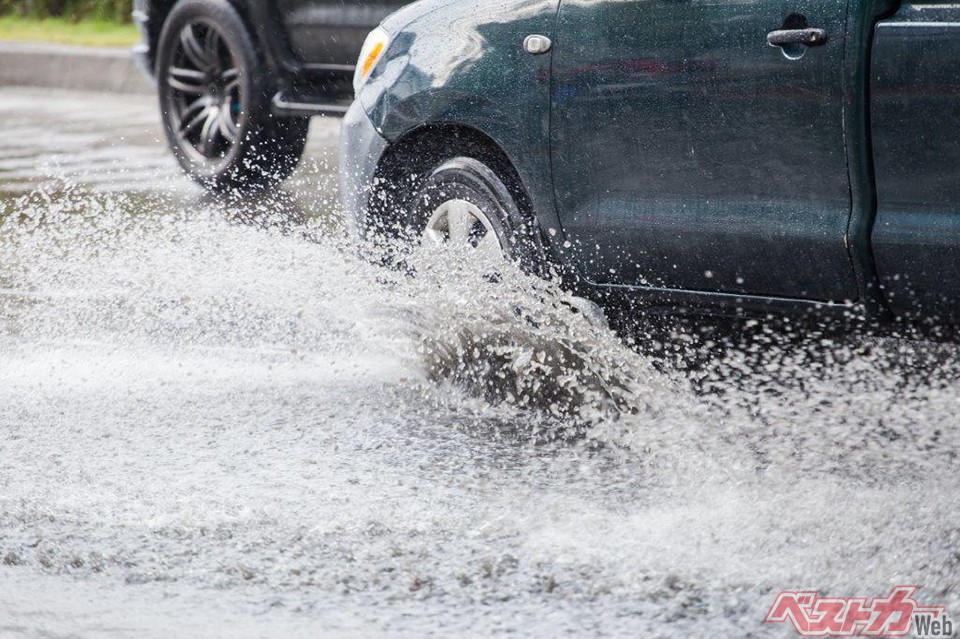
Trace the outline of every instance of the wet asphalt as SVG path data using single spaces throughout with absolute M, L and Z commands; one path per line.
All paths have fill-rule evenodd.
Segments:
M 424 255 L 414 278 L 363 262 L 340 230 L 336 189 L 338 120 L 314 120 L 306 157 L 294 177 L 275 194 L 213 198 L 180 174 L 162 141 L 156 104 L 148 97 L 2 87 L 0 113 L 0 636 L 53 637 L 498 636 L 791 637 L 792 628 L 762 622 L 778 591 L 814 589 L 831 596 L 881 597 L 897 584 L 919 585 L 921 602 L 960 616 L 960 383 L 955 346 L 914 341 L 826 336 L 787 340 L 775 333 L 690 358 L 687 332 L 631 335 L 632 343 L 569 312 L 563 292 L 516 272 L 492 279 L 446 256 Z

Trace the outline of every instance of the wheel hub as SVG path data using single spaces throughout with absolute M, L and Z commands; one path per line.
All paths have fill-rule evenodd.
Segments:
M 234 58 L 223 36 L 216 25 L 204 20 L 189 23 L 182 28 L 171 66 L 167 71 L 167 82 L 171 88 L 170 105 L 174 118 L 175 132 L 181 148 L 196 161 L 208 163 L 222 160 L 238 140 L 242 110 L 242 88 L 239 68 L 235 65 Z
M 459 250 L 470 250 L 487 259 L 505 259 L 506 254 L 498 236 L 487 215 L 475 204 L 463 199 L 451 199 L 440 204 L 434 211 L 428 221 L 424 233 L 425 239 L 436 245 L 442 245 Z

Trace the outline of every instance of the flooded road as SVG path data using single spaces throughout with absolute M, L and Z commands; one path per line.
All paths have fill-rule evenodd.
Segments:
M 496 283 L 444 255 L 422 255 L 416 279 L 363 263 L 339 231 L 334 180 L 338 122 L 316 120 L 304 165 L 280 193 L 256 198 L 211 199 L 179 174 L 164 148 L 151 99 L 0 88 L 0 636 L 165 637 L 444 635 L 790 637 L 793 629 L 761 622 L 780 590 L 817 590 L 828 596 L 884 597 L 897 584 L 919 585 L 918 600 L 960 616 L 960 376 L 955 347 L 910 341 L 827 337 L 786 340 L 758 329 L 758 337 L 691 362 L 685 334 L 658 346 L 635 334 L 632 345 L 570 312 L 559 289 L 509 271 Z

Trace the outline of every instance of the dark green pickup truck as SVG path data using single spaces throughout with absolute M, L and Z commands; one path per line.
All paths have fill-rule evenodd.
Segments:
M 490 233 L 505 253 L 528 263 L 551 261 L 575 275 L 586 294 L 600 301 L 624 296 L 650 308 L 715 313 L 779 313 L 812 311 L 883 321 L 896 318 L 941 326 L 960 322 L 960 4 L 874 0 L 484 0 L 475 3 L 423 0 L 391 16 L 373 36 L 379 48 L 345 123 L 342 157 L 345 208 L 361 232 L 400 222 L 429 237 L 491 246 Z

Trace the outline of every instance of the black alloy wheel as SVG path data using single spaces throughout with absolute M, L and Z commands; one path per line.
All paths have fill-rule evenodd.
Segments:
M 158 87 L 165 131 L 170 148 L 186 173 L 207 188 L 218 191 L 235 188 L 260 188 L 277 184 L 288 177 L 299 161 L 304 149 L 309 122 L 308 118 L 280 118 L 271 113 L 270 102 L 276 91 L 276 82 L 265 65 L 241 16 L 226 0 L 181 0 L 170 13 L 161 35 L 157 63 Z
M 240 72 L 219 28 L 205 19 L 187 23 L 180 31 L 173 63 L 167 70 L 167 82 L 171 90 L 170 97 L 171 117 L 180 148 L 196 155 L 196 160 L 216 163 L 224 161 L 228 151 L 238 140 L 242 110 Z

